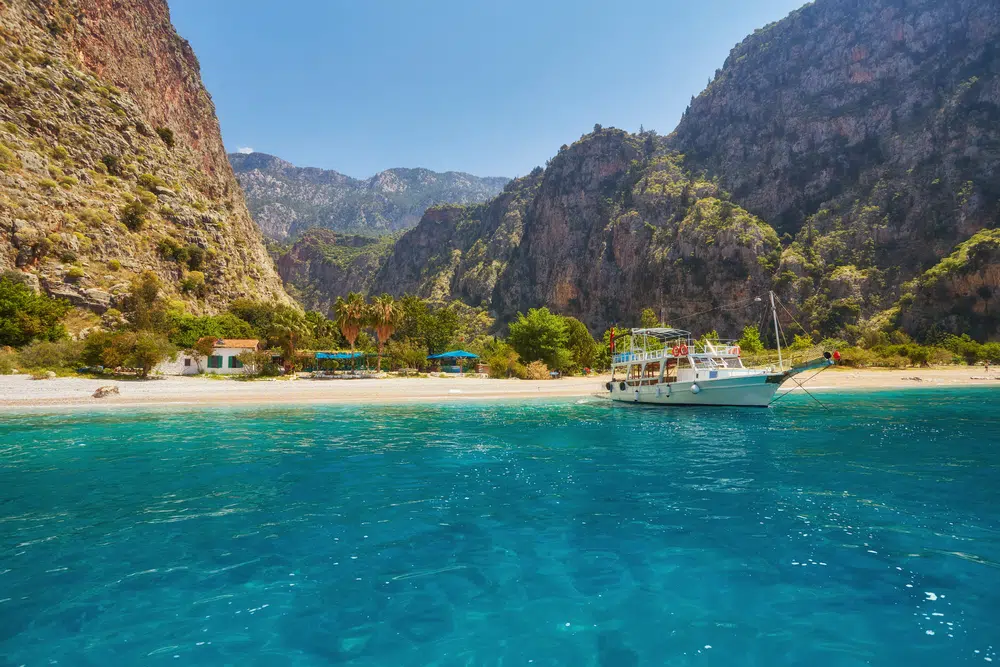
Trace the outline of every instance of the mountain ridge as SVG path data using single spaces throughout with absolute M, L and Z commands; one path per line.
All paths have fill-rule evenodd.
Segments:
M 479 177 L 460 171 L 436 172 L 430 169 L 401 167 L 384 170 L 366 179 L 357 179 L 336 171 L 312 167 L 299 167 L 277 156 L 254 152 L 227 155 L 243 188 L 252 214 L 264 233 L 272 239 L 280 241 L 295 237 L 313 226 L 342 232 L 384 234 L 413 227 L 427 208 L 442 203 L 470 203 L 495 196 L 509 179 L 502 177 Z
M 501 324 L 528 308 L 542 306 L 582 319 L 595 333 L 613 322 L 637 322 L 642 308 L 651 308 L 671 323 L 732 335 L 740 333 L 724 304 L 774 289 L 814 338 L 874 339 L 898 328 L 920 339 L 971 331 L 983 339 L 1000 340 L 1000 273 L 996 269 L 1000 212 L 1000 6 L 991 0 L 962 0 L 943 5 L 927 0 L 819 0 L 756 32 L 735 47 L 706 90 L 693 99 L 676 130 L 666 137 L 601 128 L 562 148 L 543 169 L 508 184 L 501 196 L 481 205 L 429 209 L 419 224 L 402 236 L 380 266 L 369 289 L 446 300 L 457 298 L 490 308 Z

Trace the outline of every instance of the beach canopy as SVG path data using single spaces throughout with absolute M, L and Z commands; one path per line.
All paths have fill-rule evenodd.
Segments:
M 344 360 L 361 358 L 367 355 L 365 354 L 367 353 L 358 351 L 353 353 L 347 352 L 317 352 L 315 358 L 318 360 L 330 359 L 331 360 Z
M 457 350 L 429 356 L 426 358 L 430 360 L 436 359 L 440 359 L 479 358 L 476 354 L 461 350 Z

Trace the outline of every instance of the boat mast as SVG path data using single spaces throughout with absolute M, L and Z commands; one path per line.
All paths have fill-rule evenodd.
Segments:
M 779 370 L 783 369 L 782 353 L 781 352 L 779 328 L 778 324 L 777 315 L 773 291 L 769 291 L 770 301 L 772 308 L 773 321 L 777 346 L 779 362 Z

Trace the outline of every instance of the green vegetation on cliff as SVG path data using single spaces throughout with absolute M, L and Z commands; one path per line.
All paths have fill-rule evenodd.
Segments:
M 824 0 L 807 5 L 750 36 L 736 46 L 709 86 L 693 100 L 669 141 L 693 169 L 703 171 L 733 193 L 733 200 L 788 235 L 776 282 L 786 300 L 799 306 L 806 325 L 817 334 L 852 337 L 887 324 L 902 307 L 901 325 L 911 334 L 925 336 L 935 327 L 954 334 L 973 330 L 978 337 L 1000 338 L 1000 329 L 988 306 L 1000 284 L 990 271 L 953 274 L 933 290 L 934 269 L 951 272 L 948 257 L 982 230 L 995 229 L 1000 215 L 1000 187 L 995 175 L 1000 167 L 1000 49 L 1000 6 L 992 0 L 915 0 L 903 3 L 892 0 Z M 915 279 L 919 285 L 913 295 L 908 288 Z
M 227 166 L 212 105 L 200 82 L 195 59 L 170 25 L 165 1 L 157 0 L 107 15 L 96 0 L 77 0 L 70 12 L 64 3 L 44 3 L 16 0 L 0 7 L 0 218 L 8 222 L 0 232 L 0 268 L 17 270 L 41 290 L 97 312 L 121 306 L 131 279 L 147 270 L 155 271 L 172 297 L 186 301 L 192 309 L 211 313 L 242 294 L 288 301 Z M 165 246 L 184 248 L 200 257 L 198 269 L 160 250 Z M 161 92 L 147 89 L 151 78 L 174 91 L 170 108 L 165 110 Z M 149 44 L 139 35 L 158 36 Z M 115 41 L 104 40 L 105 33 L 116 35 Z M 62 28 L 50 30 L 55 20 Z

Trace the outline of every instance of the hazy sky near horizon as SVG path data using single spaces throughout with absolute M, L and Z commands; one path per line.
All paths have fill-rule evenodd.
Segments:
M 616 3 L 587 0 L 436 0 L 432 2 L 317 0 L 168 0 L 175 27 L 192 45 L 201 63 L 202 77 L 215 102 L 227 148 L 266 151 L 300 166 L 326 167 L 361 179 L 389 167 L 424 167 L 438 171 L 457 170 L 484 176 L 523 176 L 598 123 L 636 131 L 641 125 L 664 134 L 672 131 L 692 96 L 700 92 L 735 44 L 753 30 L 781 18 L 803 4 L 803 0 L 704 0 L 698 2 L 667 0 L 628 0 Z

